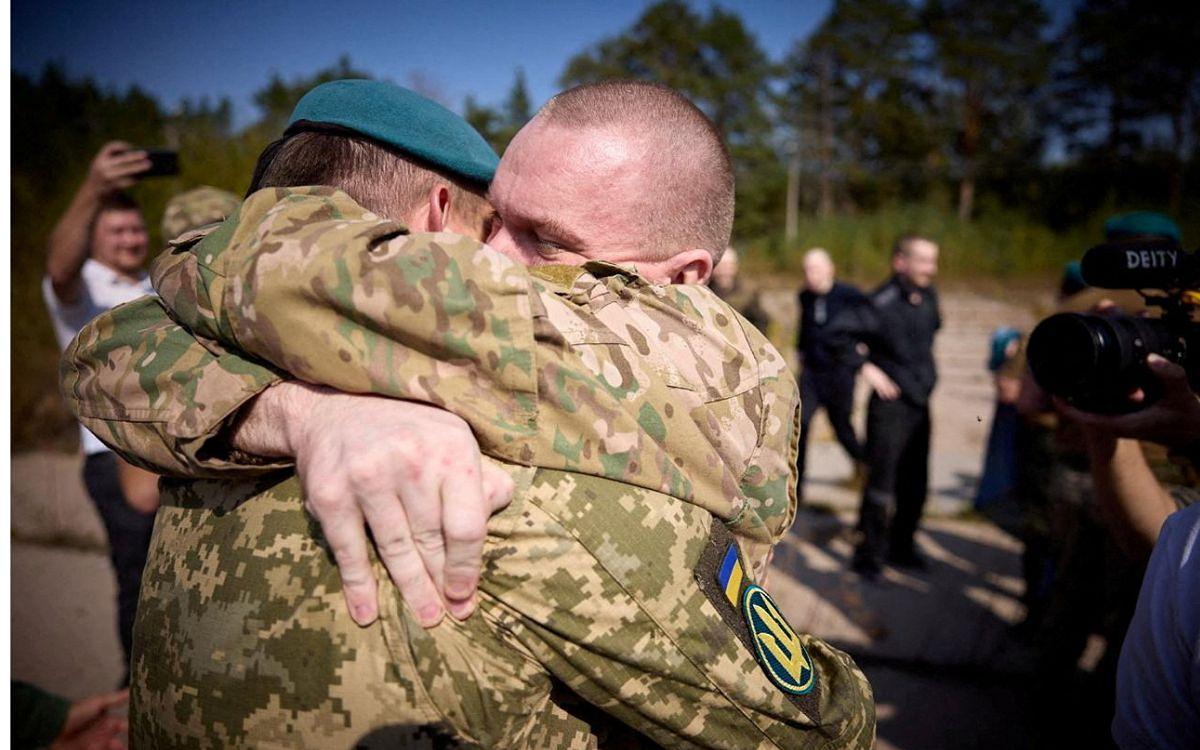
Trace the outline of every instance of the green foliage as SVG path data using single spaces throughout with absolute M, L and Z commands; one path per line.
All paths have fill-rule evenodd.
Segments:
M 523 69 L 518 68 L 515 74 L 514 82 L 504 106 L 504 113 L 510 126 L 515 125 L 518 129 L 530 120 L 533 115 L 532 106 L 529 95 Z
M 737 180 L 738 196 L 735 221 L 739 232 L 755 234 L 782 220 L 785 179 L 779 155 L 774 147 L 770 84 L 776 68 L 738 16 L 714 6 L 705 17 L 693 11 L 682 0 L 665 0 L 648 7 L 630 29 L 571 58 L 559 82 L 564 87 L 616 78 L 631 78 L 663 83 L 685 94 L 712 119 L 728 141 Z
M 533 117 L 533 112 L 523 69 L 518 68 L 514 75 L 514 82 L 502 108 L 498 110 L 480 104 L 471 96 L 466 97 L 463 116 L 492 146 L 501 155 L 518 131 Z
M 841 274 L 869 286 L 882 280 L 889 272 L 891 247 L 896 237 L 913 231 L 927 236 L 941 244 L 939 276 L 948 281 L 982 283 L 990 281 L 1013 282 L 1055 278 L 1067 261 L 1079 259 L 1085 250 L 1103 240 L 1103 223 L 1106 216 L 1136 208 L 1112 205 L 1064 231 L 1056 231 L 1022 213 L 989 202 L 981 207 L 977 220 L 963 223 L 950 206 L 919 203 L 893 206 L 866 213 L 844 214 L 826 218 L 802 217 L 796 243 L 784 243 L 781 231 L 747 240 L 737 246 L 744 249 L 743 268 L 752 275 L 770 275 L 775 279 L 800 279 L 802 252 L 813 247 L 824 247 L 832 254 Z M 1185 237 L 1200 237 L 1200 215 L 1182 225 Z
M 984 171 L 1003 172 L 1022 162 L 1036 159 L 1042 147 L 1042 127 L 1039 95 L 1050 58 L 1049 47 L 1043 40 L 1048 18 L 1037 0 L 1010 0 L 1004 3 L 976 3 L 965 0 L 929 0 L 922 17 L 934 50 L 934 61 L 941 85 L 938 98 L 938 118 L 955 132 L 950 171 L 959 183 L 959 217 L 968 219 L 973 213 L 976 182 Z
M 1195 159 L 1200 131 L 1200 61 L 1195 52 L 1200 34 L 1200 6 L 1195 3 L 1141 2 L 1130 0 L 1083 0 L 1058 42 L 1059 52 L 1053 90 L 1057 101 L 1056 124 L 1074 152 L 1105 164 L 1110 172 L 1119 175 L 1121 163 L 1156 152 L 1163 157 L 1168 194 L 1167 207 L 1175 213 L 1182 207 L 1187 188 L 1184 178 L 1188 156 Z
M 265 87 L 254 94 L 253 99 L 261 114 L 261 118 L 252 129 L 271 139 L 276 138 L 283 132 L 290 114 L 299 100 L 305 93 L 319 84 L 341 79 L 355 79 L 372 78 L 369 74 L 354 68 L 348 56 L 342 55 L 334 66 L 320 70 L 311 76 L 300 77 L 289 82 L 283 80 L 279 73 L 273 73 Z
M 809 39 L 797 42 L 784 64 L 786 92 L 782 103 L 794 144 L 806 168 L 801 173 L 817 190 L 803 195 L 806 205 L 817 207 L 822 215 L 830 215 L 836 206 L 874 208 L 889 202 L 918 199 L 928 192 L 937 175 L 939 134 L 931 111 L 929 83 L 923 79 L 918 49 L 918 17 L 912 5 L 904 0 L 840 0 Z

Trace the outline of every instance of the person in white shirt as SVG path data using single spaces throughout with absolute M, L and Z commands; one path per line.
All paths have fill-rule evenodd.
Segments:
M 42 291 L 60 347 L 66 347 L 86 322 L 107 309 L 153 292 L 143 266 L 148 246 L 147 229 L 137 202 L 121 191 L 133 185 L 151 165 L 146 153 L 120 141 L 105 144 L 93 161 L 86 178 L 50 236 Z M 107 530 L 111 557 L 118 579 L 118 628 L 127 664 L 139 588 L 158 501 L 157 476 L 120 460 L 81 425 L 81 448 L 86 456 L 82 478 Z

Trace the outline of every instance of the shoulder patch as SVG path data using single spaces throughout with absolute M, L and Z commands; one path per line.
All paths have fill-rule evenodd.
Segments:
M 820 723 L 820 688 L 815 667 L 799 636 L 786 620 L 767 592 L 752 581 L 743 568 L 738 545 L 732 534 L 719 519 L 714 519 L 708 542 L 694 572 L 697 582 L 724 622 L 751 653 L 769 680 L 816 723 Z
M 756 658 L 772 682 L 783 691 L 791 695 L 806 695 L 816 687 L 816 673 L 811 660 L 799 637 L 788 623 L 768 593 L 758 585 L 748 585 L 742 595 L 742 611 L 754 642 Z

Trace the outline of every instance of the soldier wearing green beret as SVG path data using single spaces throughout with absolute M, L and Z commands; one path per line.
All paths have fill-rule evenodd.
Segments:
M 241 475 L 242 480 L 168 482 L 169 507 L 158 527 L 138 633 L 154 649 L 137 660 L 134 734 L 149 746 L 207 738 L 233 745 L 325 745 L 412 738 L 413 727 L 433 726 L 465 744 L 530 746 L 593 745 L 607 730 L 589 718 L 583 700 L 661 744 L 683 746 L 869 746 L 874 725 L 869 686 L 849 659 L 815 638 L 794 632 L 760 585 L 767 552 L 794 514 L 795 386 L 781 358 L 753 328 L 701 286 L 661 286 L 666 282 L 703 282 L 727 240 L 732 214 L 732 175 L 712 126 L 677 94 L 648 85 L 613 84 L 560 94 L 515 140 L 490 190 L 498 215 L 488 247 L 461 233 L 411 233 L 392 216 L 440 230 L 455 210 L 454 198 L 435 187 L 417 207 L 371 195 L 353 169 L 325 171 L 330 186 L 258 190 L 217 231 L 180 239 L 155 269 L 156 288 L 169 312 L 207 344 L 202 353 L 154 303 L 111 316 L 83 333 L 63 367 L 73 405 L 116 445 L 167 470 Z M 369 418 L 391 401 L 300 386 L 300 402 L 269 403 L 289 384 L 274 385 L 232 424 L 235 409 L 279 380 L 280 371 L 346 391 L 379 394 L 447 407 L 469 422 L 491 466 L 514 483 L 513 503 L 489 522 L 478 615 L 420 628 L 425 619 L 384 582 L 378 622 L 358 628 L 341 607 L 342 583 L 299 503 L 300 483 L 271 455 L 296 456 L 301 474 L 315 472 L 303 450 L 331 407 L 370 443 L 396 438 Z M 204 409 L 158 398 L 178 382 L 194 382 Z M 91 368 L 101 357 L 139 375 L 137 388 Z M 399 474 L 434 475 L 438 460 L 400 461 Z M 288 173 L 285 142 L 258 175 Z M 687 188 L 658 192 L 654 179 L 670 172 Z M 351 473 L 366 484 L 388 469 L 358 465 Z M 457 484 L 442 478 L 448 528 Z M 646 149 L 652 119 L 671 135 Z M 599 230 L 628 224 L 639 218 L 629 236 Z M 635 209 L 654 195 L 658 211 L 639 215 Z M 151 350 L 169 363 L 147 367 Z

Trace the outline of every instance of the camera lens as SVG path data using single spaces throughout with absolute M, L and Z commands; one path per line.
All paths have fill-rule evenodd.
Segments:
M 1028 346 L 1028 358 L 1030 367 L 1039 385 L 1048 392 L 1057 395 L 1066 395 L 1078 389 L 1097 368 L 1108 338 L 1103 330 L 1088 320 L 1087 316 L 1069 313 L 1051 316 L 1039 324 L 1031 335 Z
M 1038 384 L 1049 393 L 1065 398 L 1089 411 L 1110 412 L 1122 411 L 1128 408 L 1126 396 L 1131 391 L 1147 384 L 1144 362 L 1147 353 L 1165 351 L 1170 337 L 1163 321 L 1123 316 L 1113 317 L 1065 313 L 1052 316 L 1041 322 L 1030 336 L 1028 351 L 1029 366 Z

